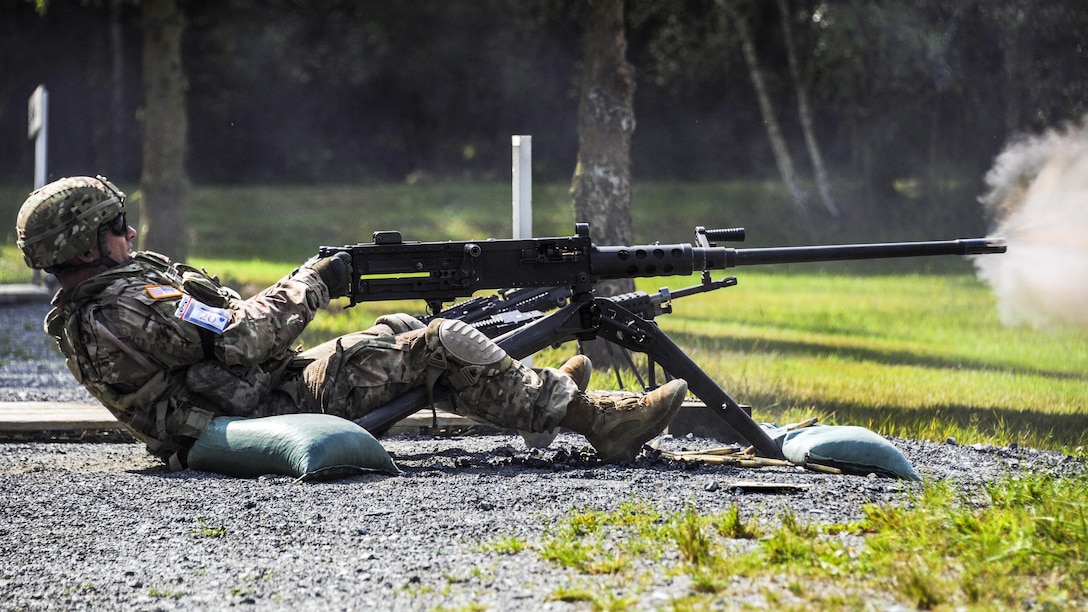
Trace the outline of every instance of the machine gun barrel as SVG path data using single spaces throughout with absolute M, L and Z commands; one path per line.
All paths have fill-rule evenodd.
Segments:
M 591 255 L 591 272 L 596 278 L 607 279 L 672 275 L 686 275 L 701 271 L 755 265 L 912 257 L 920 256 L 969 255 L 1006 252 L 1005 238 L 974 238 L 942 241 L 897 242 L 737 249 L 724 247 L 694 247 L 688 244 L 662 244 L 638 246 L 595 246 Z
M 924 256 L 958 255 L 962 256 L 1006 252 L 1005 238 L 978 238 L 939 241 L 903 242 L 814 246 L 736 249 L 733 258 L 734 266 L 835 261 Z

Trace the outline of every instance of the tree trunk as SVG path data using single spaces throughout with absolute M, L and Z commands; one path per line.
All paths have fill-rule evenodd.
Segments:
M 729 7 L 723 1 L 719 0 L 719 6 L 725 10 L 725 15 L 732 20 L 740 41 L 742 53 L 752 82 L 771 146 L 780 174 L 790 193 L 796 208 L 805 217 L 811 216 L 808 198 L 803 190 L 775 113 L 765 82 L 762 69 L 759 64 L 750 30 L 744 17 L 738 14 Z
M 633 233 L 630 207 L 632 199 L 630 146 L 635 124 L 633 97 L 635 85 L 634 69 L 626 59 L 624 0 L 599 0 L 585 4 L 583 20 L 583 71 L 581 82 L 578 121 L 579 151 L 571 188 L 575 220 L 589 223 L 593 240 L 599 244 L 631 244 Z M 594 341 L 583 348 L 597 366 L 607 367 L 613 362 L 603 342 Z M 633 279 L 598 284 L 597 290 L 602 296 L 634 291 Z
M 110 75 L 110 121 L 107 127 L 107 149 L 105 174 L 110 176 L 122 166 L 122 144 L 121 131 L 127 123 L 124 112 L 124 74 L 125 62 L 123 29 L 121 23 L 121 0 L 111 0 L 109 7 L 109 41 L 111 70 Z
M 182 64 L 181 41 L 185 23 L 175 0 L 143 0 L 143 81 L 145 96 L 143 112 L 143 164 L 140 185 L 140 248 L 157 251 L 179 261 L 187 259 L 187 234 L 184 221 L 188 182 L 185 167 L 187 149 L 186 78 Z
M 830 183 L 815 134 L 814 124 L 805 86 L 801 77 L 792 31 L 787 0 L 777 0 L 785 44 L 790 75 L 797 97 L 799 119 L 821 201 L 828 213 L 837 218 L 840 213 L 832 194 Z
M 1022 115 L 1021 98 L 1031 86 L 1025 87 L 1032 80 L 1023 78 L 1032 64 L 1031 46 L 1025 43 L 1026 33 L 1021 26 L 1022 22 L 1014 17 L 1014 12 L 1025 9 L 1014 3 L 1008 8 L 995 10 L 995 28 L 998 34 L 996 38 L 1002 54 L 1002 76 L 1004 80 L 1003 94 L 1005 139 L 1009 140 L 1022 129 L 1021 117 Z

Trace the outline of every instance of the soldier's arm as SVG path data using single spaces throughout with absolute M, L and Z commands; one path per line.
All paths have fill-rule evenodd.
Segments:
M 92 345 L 97 353 L 94 357 L 106 381 L 115 382 L 143 380 L 154 371 L 189 365 L 207 359 L 213 359 L 228 365 L 252 366 L 290 351 L 298 336 L 320 308 L 328 304 L 328 291 L 315 271 L 303 268 L 279 281 L 259 294 L 246 300 L 233 299 L 221 307 L 211 309 L 223 316 L 224 325 L 208 327 L 178 316 L 179 306 L 187 296 L 174 289 L 148 285 L 140 279 L 126 281 L 125 287 L 114 286 L 111 299 L 101 300 L 92 315 L 94 320 Z
M 259 363 L 290 350 L 305 327 L 312 321 L 318 310 L 329 303 L 329 295 L 326 286 L 314 270 L 307 268 L 301 268 L 255 296 L 245 300 L 232 300 L 229 306 L 231 320 L 215 343 L 215 354 L 223 363 L 249 365 Z

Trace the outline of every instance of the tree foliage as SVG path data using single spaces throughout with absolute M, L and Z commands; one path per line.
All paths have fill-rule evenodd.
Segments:
M 190 174 L 195 182 L 343 182 L 447 177 L 506 178 L 511 134 L 534 134 L 535 175 L 540 180 L 567 180 L 576 165 L 580 2 L 497 0 L 482 2 L 347 0 L 224 0 L 217 2 L 179 1 L 189 25 L 183 53 L 189 76 Z M 1079 0 L 1024 3 L 1013 0 L 790 0 L 792 31 L 816 135 L 835 183 L 867 185 L 869 200 L 878 201 L 906 180 L 915 180 L 936 198 L 950 184 L 978 184 L 1000 149 L 1017 134 L 1080 119 L 1088 110 L 1088 6 Z M 7 182 L 31 176 L 32 153 L 25 143 L 25 98 L 41 82 L 51 89 L 52 124 L 51 175 L 100 170 L 121 180 L 134 180 L 142 162 L 136 121 L 145 102 L 139 83 L 139 6 L 125 2 L 118 13 L 121 41 L 111 43 L 105 3 L 52 2 L 43 15 L 32 0 L 0 0 L 0 52 L 5 58 L 0 81 L 0 133 L 10 145 L 0 149 Z M 628 58 L 639 76 L 633 102 L 638 123 L 631 150 L 633 179 L 773 178 L 778 174 L 735 34 L 718 26 L 716 0 L 647 0 L 627 3 Z M 777 3 L 726 0 L 745 12 L 784 137 L 804 174 L 804 149 Z M 115 49 L 124 55 L 120 82 L 111 77 Z

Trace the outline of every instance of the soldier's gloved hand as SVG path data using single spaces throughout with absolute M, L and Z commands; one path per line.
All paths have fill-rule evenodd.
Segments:
M 351 255 L 345 252 L 340 252 L 334 255 L 318 260 L 308 266 L 315 270 L 327 286 L 331 298 L 341 297 L 347 294 L 350 288 L 350 269 Z

